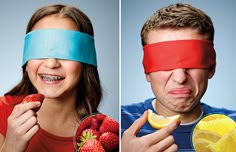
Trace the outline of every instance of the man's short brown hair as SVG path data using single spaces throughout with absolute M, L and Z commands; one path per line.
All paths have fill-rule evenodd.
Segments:
M 192 6 L 188 4 L 176 3 L 178 4 L 173 4 L 156 11 L 145 23 L 141 31 L 141 36 L 142 44 L 143 46 L 147 44 L 146 39 L 148 33 L 153 30 L 162 29 L 174 29 L 189 28 L 196 29 L 200 35 L 205 35 L 207 40 L 213 41 L 214 39 L 214 29 L 212 21 L 210 17 L 205 13 L 199 9 Z

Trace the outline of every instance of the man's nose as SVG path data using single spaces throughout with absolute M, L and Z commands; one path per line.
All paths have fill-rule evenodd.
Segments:
M 182 69 L 177 69 L 173 70 L 172 76 L 172 80 L 175 82 L 179 83 L 180 84 L 185 83 L 187 79 L 187 69 L 184 69 L 180 68 Z

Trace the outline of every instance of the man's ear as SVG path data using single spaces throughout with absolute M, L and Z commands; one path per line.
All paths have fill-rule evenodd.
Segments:
M 208 78 L 210 79 L 214 76 L 215 72 L 215 66 L 210 68 L 209 67 Z
M 149 74 L 145 74 L 146 78 L 146 81 L 150 82 L 150 75 Z

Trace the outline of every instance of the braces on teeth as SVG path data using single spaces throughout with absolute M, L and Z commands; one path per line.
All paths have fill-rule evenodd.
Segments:
M 62 77 L 58 76 L 51 76 L 41 75 L 42 79 L 48 81 L 57 81 L 63 79 Z

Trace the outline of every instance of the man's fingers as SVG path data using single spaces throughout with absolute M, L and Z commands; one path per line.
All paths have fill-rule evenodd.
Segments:
M 178 146 L 175 144 L 172 145 L 165 150 L 163 151 L 166 152 L 177 152 L 178 150 Z
M 174 137 L 171 135 L 168 136 L 164 139 L 157 143 L 153 144 L 152 148 L 154 152 L 155 151 L 157 151 L 160 152 L 158 151 L 162 152 L 166 150 L 167 148 L 168 150 L 170 146 L 171 147 L 174 143 Z
M 167 131 L 171 133 L 180 125 L 180 121 L 181 122 L 179 118 L 177 119 L 176 119 L 170 124 L 164 128 L 163 129 L 169 130 Z
M 140 118 L 136 119 L 132 125 L 123 133 L 126 134 L 128 133 L 130 135 L 134 135 L 136 136 L 140 130 L 142 126 L 146 123 L 147 119 L 147 111 L 145 111 Z
M 152 139 L 152 143 L 154 144 L 157 143 L 166 138 L 170 135 L 171 135 L 172 132 L 179 126 L 180 122 L 180 121 L 181 120 L 177 119 L 172 122 L 172 123 L 165 127 L 159 130 L 158 130 L 155 132 L 151 134 L 150 135 L 150 139 Z

